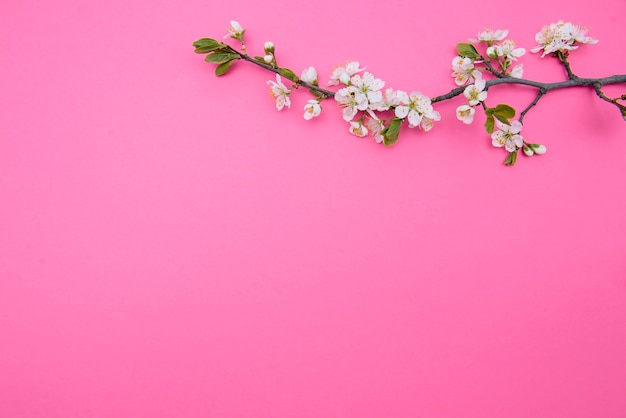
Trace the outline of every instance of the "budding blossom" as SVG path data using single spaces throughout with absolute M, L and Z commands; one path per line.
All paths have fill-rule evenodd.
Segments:
M 564 52 L 579 48 L 575 43 L 586 44 L 595 44 L 599 40 L 585 36 L 587 29 L 569 22 L 558 21 L 559 22 L 544 26 L 541 31 L 536 34 L 535 39 L 539 45 L 531 49 L 531 52 L 536 53 L 543 50 L 542 59 L 545 55 L 559 51 Z
M 492 145 L 495 147 L 504 147 L 509 152 L 514 152 L 523 147 L 523 139 L 520 133 L 523 125 L 518 121 L 514 121 L 509 125 L 503 123 L 498 120 L 495 121 L 497 128 L 492 134 Z
M 302 72 L 300 79 L 305 82 L 310 84 L 317 85 L 318 81 L 318 76 L 317 72 L 314 67 L 310 66 Z
M 517 65 L 516 65 L 510 70 L 509 74 L 511 77 L 518 78 L 522 78 L 523 76 L 523 64 L 519 64 Z
M 233 38 L 242 41 L 245 30 L 241 25 L 239 22 L 232 20 L 230 22 L 231 27 L 228 29 L 228 33 L 224 36 L 224 39 L 229 38 Z
M 276 74 L 276 82 L 270 80 L 266 82 L 270 87 L 270 92 L 271 96 L 275 99 L 276 106 L 279 111 L 285 107 L 289 108 L 291 103 L 289 95 L 290 95 L 290 89 L 285 86 L 282 82 L 280 75 Z

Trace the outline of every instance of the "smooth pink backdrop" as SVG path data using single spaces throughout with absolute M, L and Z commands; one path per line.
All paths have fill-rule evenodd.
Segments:
M 314 64 L 325 83 L 334 65 L 355 58 L 390 86 L 436 96 L 453 88 L 450 65 L 455 46 L 485 27 L 510 28 L 510 36 L 529 50 L 536 31 L 559 18 L 587 25 L 600 42 L 572 53 L 572 66 L 582 77 L 626 73 L 623 39 L 624 1 L 492 3 L 388 1 L 376 3 L 322 0 L 315 3 L 116 0 L 98 2 L 10 0 L 0 6 L 0 418 L 168 417 L 255 418 L 498 418 L 502 417 L 623 418 L 626 414 L 626 126 L 616 110 L 583 88 L 551 93 L 526 117 L 525 137 L 549 147 L 546 156 L 521 160 L 513 170 L 500 165 L 506 154 L 492 147 L 480 124 L 465 126 L 453 117 L 460 100 L 440 104 L 443 119 L 431 132 L 405 131 L 397 145 L 388 149 L 352 136 L 331 102 L 317 120 L 305 122 L 301 116 L 307 93 L 294 95 L 292 110 L 277 113 L 267 92 L 268 73 L 242 64 L 220 80 L 190 45 L 201 36 L 222 37 L 231 18 L 245 24 L 250 52 L 259 53 L 265 40 L 275 41 L 280 62 L 297 71 Z M 522 59 L 528 78 L 546 81 L 563 80 L 563 70 L 554 61 L 529 54 Z M 532 90 L 514 87 L 490 90 L 490 103 L 506 102 L 521 108 L 532 99 Z

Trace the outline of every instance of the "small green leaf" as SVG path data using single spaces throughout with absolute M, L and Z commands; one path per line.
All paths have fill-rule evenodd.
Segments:
M 234 61 L 235 60 L 232 60 L 225 62 L 217 66 L 215 72 L 216 76 L 221 76 L 227 73 L 231 66 Z
M 504 165 L 508 166 L 512 166 L 516 163 L 517 157 L 517 151 L 513 151 L 515 152 L 510 152 L 504 162 Z
M 485 124 L 485 128 L 487 132 L 487 133 L 492 134 L 494 130 L 495 124 L 494 117 L 490 114 L 488 112 L 487 117 Z
M 458 44 L 457 45 L 457 51 L 460 56 L 470 58 L 476 58 L 480 57 L 480 55 L 476 49 L 472 44 L 468 43 L 460 43 Z
M 384 145 L 389 146 L 393 145 L 398 139 L 402 122 L 402 119 L 394 118 L 389 125 L 386 126 L 381 132 L 384 138 Z
M 213 53 L 206 56 L 205 61 L 212 63 L 219 64 L 221 64 L 230 61 L 234 59 L 238 59 L 241 57 L 237 54 L 231 53 Z
M 515 117 L 516 113 L 515 109 L 512 107 L 508 105 L 504 104 L 498 104 L 495 109 L 495 112 L 498 113 L 506 118 L 510 119 L 514 117 Z
M 510 125 L 510 121 L 508 119 L 498 112 L 494 112 L 493 115 L 497 119 L 501 122 L 507 125 Z
M 279 74 L 293 82 L 296 83 L 300 81 L 297 75 L 291 70 L 287 68 L 278 68 L 277 70 Z
M 194 53 L 206 53 L 220 49 L 226 47 L 226 45 L 215 40 L 210 38 L 203 38 L 193 43 L 193 45 L 195 48 Z

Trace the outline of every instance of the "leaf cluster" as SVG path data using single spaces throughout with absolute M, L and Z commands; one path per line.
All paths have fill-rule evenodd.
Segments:
M 217 65 L 215 72 L 216 76 L 220 76 L 226 74 L 235 60 L 241 59 L 241 55 L 228 45 L 211 38 L 201 38 L 193 43 L 195 53 L 202 54 L 207 54 L 204 60 Z

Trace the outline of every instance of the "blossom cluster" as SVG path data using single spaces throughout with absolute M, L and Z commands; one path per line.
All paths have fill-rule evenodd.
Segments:
M 569 22 L 557 21 L 559 22 L 544 26 L 541 31 L 535 35 L 535 40 L 539 45 L 531 49 L 531 52 L 536 53 L 543 50 L 541 57 L 553 53 L 567 53 L 578 48 L 577 44 L 595 44 L 599 40 L 585 36 L 588 29 L 579 25 L 575 25 Z
M 508 78 L 508 83 L 516 83 L 512 79 L 521 79 L 523 75 L 523 64 L 516 62 L 527 52 L 508 37 L 509 31 L 505 29 L 487 29 L 480 32 L 467 43 L 458 43 L 457 48 L 458 55 L 453 58 L 451 75 L 458 87 L 447 94 L 431 98 L 418 91 L 408 92 L 386 87 L 384 81 L 362 68 L 358 61 L 350 61 L 334 68 L 329 77 L 328 86 L 340 86 L 334 91 L 320 88 L 317 70 L 311 66 L 304 69 L 299 76 L 289 69 L 279 67 L 276 60 L 274 43 L 269 41 L 264 44 L 264 55 L 252 58 L 247 54 L 244 42 L 245 28 L 238 22 L 233 20 L 224 38 L 232 38 L 239 41 L 243 52 L 239 52 L 228 45 L 210 38 L 203 38 L 193 43 L 198 53 L 208 53 L 206 61 L 217 64 L 216 75 L 220 76 L 226 73 L 234 61 L 241 59 L 252 62 L 276 73 L 275 80 L 266 81 L 278 111 L 291 107 L 291 92 L 301 87 L 308 88 L 314 97 L 308 100 L 304 107 L 304 119 L 310 120 L 319 116 L 322 110 L 321 103 L 327 99 L 334 99 L 345 121 L 349 123 L 349 132 L 358 137 L 373 136 L 376 142 L 390 145 L 396 142 L 401 128 L 405 124 L 410 128 L 418 127 L 425 131 L 431 130 L 435 122 L 441 119 L 440 113 L 433 108 L 433 103 L 449 99 L 462 94 L 466 102 L 456 108 L 456 118 L 465 124 L 472 124 L 479 108 L 485 115 L 485 129 L 490 136 L 494 147 L 503 148 L 510 154 L 504 164 L 513 165 L 520 150 L 527 156 L 546 153 L 545 145 L 527 143 L 521 135 L 523 117 L 548 90 L 540 88 L 536 99 L 515 119 L 517 111 L 507 104 L 498 104 L 492 107 L 486 104 L 489 87 L 499 83 L 488 78 Z M 543 27 L 534 37 L 539 45 L 530 50 L 535 53 L 543 51 L 541 57 L 551 53 L 562 62 L 571 81 L 577 78 L 571 71 L 567 58 L 569 52 L 578 48 L 580 44 L 594 44 L 598 40 L 586 36 L 587 28 L 567 22 L 559 21 Z M 616 102 L 621 98 L 611 99 L 598 92 L 599 97 L 618 106 L 626 120 L 626 107 Z M 538 88 L 545 83 L 531 82 Z M 292 84 L 286 86 L 285 79 Z
M 389 88 L 382 90 L 386 83 L 369 72 L 360 73 L 364 71 L 356 60 L 334 68 L 330 78 L 329 85 L 336 85 L 341 84 L 345 86 L 335 93 L 334 98 L 342 110 L 343 119 L 350 123 L 349 131 L 356 136 L 364 137 L 371 133 L 377 142 L 384 142 L 384 128 L 391 119 L 382 119 L 377 112 L 392 111 L 397 120 L 407 120 L 409 128 L 419 127 L 428 132 L 433 126 L 434 121 L 440 120 L 441 116 L 433 107 L 430 98 L 417 91 L 410 93 L 400 90 Z

